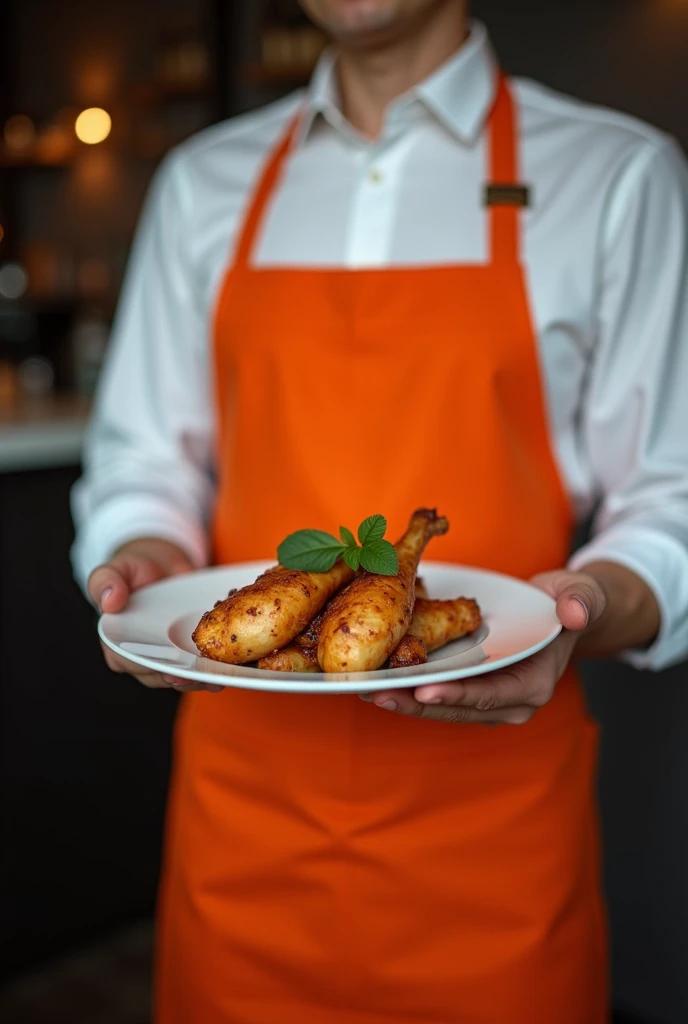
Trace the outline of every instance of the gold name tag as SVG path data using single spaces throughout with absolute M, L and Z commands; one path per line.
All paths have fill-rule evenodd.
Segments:
M 484 197 L 484 205 L 488 206 L 509 205 L 524 207 L 530 206 L 530 190 L 528 186 L 521 184 L 490 184 L 485 186 Z

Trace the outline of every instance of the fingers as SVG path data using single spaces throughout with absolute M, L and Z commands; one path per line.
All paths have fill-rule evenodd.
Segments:
M 226 688 L 219 684 L 206 684 L 184 679 L 150 670 L 127 660 L 116 654 L 109 648 L 101 642 L 101 646 L 106 664 L 114 673 L 131 675 L 148 688 L 157 689 L 172 689 L 178 692 L 195 692 L 203 690 L 213 693 L 220 693 Z
M 412 716 L 452 722 L 473 722 L 515 724 L 525 724 L 539 708 L 548 703 L 552 696 L 557 682 L 568 662 L 575 643 L 575 634 L 565 632 L 541 652 L 502 671 L 463 680 L 421 686 L 415 689 L 388 691 L 365 695 L 364 698 L 382 709 Z
M 92 572 L 87 585 L 89 596 L 102 612 L 115 614 L 123 610 L 132 592 L 169 575 L 189 571 L 192 567 L 187 557 L 172 545 L 162 541 L 148 540 L 132 543 L 113 557 L 109 563 L 98 567 Z M 116 654 L 105 645 L 101 644 L 106 663 L 113 672 L 131 675 L 148 688 L 173 689 L 179 692 L 194 692 L 202 690 L 213 693 L 220 693 L 226 688 L 219 684 L 206 684 L 183 679 L 146 669 Z M 150 551 L 157 555 L 158 559 L 151 557 Z
M 399 690 L 363 695 L 362 698 L 385 710 L 407 715 L 455 723 L 511 724 L 518 725 L 527 723 L 538 709 L 551 701 L 556 685 L 570 659 L 581 632 L 601 617 L 606 607 L 606 595 L 598 580 L 590 573 L 559 570 L 534 577 L 532 583 L 552 596 L 556 602 L 557 615 L 564 628 L 559 637 L 541 652 L 503 671 L 476 678 L 418 687 L 415 691 Z
M 131 589 L 130 584 L 121 571 L 111 564 L 98 567 L 92 572 L 87 585 L 88 594 L 101 612 L 116 613 L 122 610 L 126 605 Z
M 501 724 L 520 725 L 526 724 L 536 712 L 536 708 L 525 706 L 508 707 L 495 710 L 480 710 L 474 707 L 448 704 L 440 705 L 423 703 L 417 700 L 412 690 L 396 691 L 382 695 L 363 695 L 362 699 L 371 702 L 384 709 L 408 716 L 445 722 L 451 724 L 479 724 L 493 726 Z M 378 696 L 384 699 L 378 701 Z
M 536 688 L 528 683 L 517 673 L 504 672 L 495 673 L 495 678 L 485 677 L 423 687 L 419 687 L 415 692 L 415 697 L 419 703 L 432 706 L 455 706 L 469 708 L 481 712 L 489 712 L 526 705 L 535 708 L 547 702 L 552 693 L 538 693 Z
M 163 685 L 171 688 L 178 692 L 195 692 L 204 691 L 212 693 L 220 693 L 226 688 L 219 684 L 210 684 L 198 682 L 168 675 L 164 675 L 160 677 L 163 681 Z
M 113 556 L 109 563 L 97 567 L 92 573 L 88 581 L 87 588 L 90 597 L 101 611 L 114 614 L 123 610 L 131 593 L 169 575 L 189 571 L 189 562 L 179 551 L 173 559 L 171 554 L 166 564 L 137 551 L 134 545 L 129 545 L 126 549 Z

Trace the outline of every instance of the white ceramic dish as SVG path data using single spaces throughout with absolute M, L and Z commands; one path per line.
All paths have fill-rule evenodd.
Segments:
M 144 667 L 191 680 L 258 690 L 303 693 L 357 693 L 464 678 L 500 669 L 530 656 L 548 645 L 561 630 L 552 598 L 521 580 L 482 570 L 433 562 L 423 562 L 419 570 L 431 598 L 472 597 L 479 602 L 484 619 L 477 632 L 430 654 L 427 664 L 410 668 L 380 670 L 370 673 L 279 673 L 215 662 L 198 655 L 191 634 L 203 612 L 225 597 L 229 590 L 249 584 L 274 562 L 257 562 L 216 567 L 162 581 L 136 593 L 121 614 L 104 614 L 99 621 L 99 635 L 106 645 L 120 655 Z

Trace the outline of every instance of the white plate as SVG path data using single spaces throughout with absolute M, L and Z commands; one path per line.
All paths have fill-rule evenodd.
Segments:
M 221 663 L 199 656 L 190 635 L 203 614 L 234 587 L 240 588 L 254 581 L 259 574 L 275 562 L 255 562 L 213 568 L 168 579 L 136 592 L 123 613 L 101 615 L 98 628 L 100 637 L 111 650 L 144 667 L 191 680 L 258 690 L 304 693 L 358 693 L 463 678 L 501 669 L 534 654 L 550 643 L 561 631 L 553 600 L 543 592 L 519 580 L 491 572 L 441 563 L 423 562 L 419 570 L 431 598 L 453 598 L 464 596 L 478 600 L 484 621 L 473 634 L 430 654 L 426 664 L 409 668 L 380 670 L 370 673 L 283 673 Z

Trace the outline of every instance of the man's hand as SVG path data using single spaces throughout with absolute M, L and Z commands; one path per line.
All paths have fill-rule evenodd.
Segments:
M 555 571 L 538 576 L 531 582 L 555 598 L 557 614 L 564 628 L 555 641 L 539 653 L 504 670 L 461 681 L 427 685 L 416 689 L 380 692 L 363 697 L 380 707 L 403 714 L 455 723 L 524 724 L 550 699 L 575 650 L 588 656 L 599 656 L 627 648 L 644 646 L 653 639 L 659 628 L 659 609 L 650 588 L 630 570 L 614 563 L 599 562 L 586 567 L 584 572 Z
M 191 571 L 194 567 L 184 552 L 171 542 L 156 538 L 142 538 L 124 544 L 107 564 L 97 567 L 90 576 L 87 587 L 89 595 L 101 612 L 118 613 L 124 609 L 131 593 L 147 585 L 167 577 Z M 151 671 L 120 657 L 101 643 L 107 665 L 114 672 L 131 674 L 147 687 L 156 688 L 171 688 L 180 692 L 205 689 L 211 692 L 220 692 L 225 688 L 219 685 L 196 683 Z

